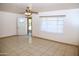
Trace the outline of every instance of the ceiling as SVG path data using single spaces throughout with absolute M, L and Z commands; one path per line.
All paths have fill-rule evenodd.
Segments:
M 31 5 L 32 6 L 32 10 L 37 12 L 50 11 L 58 10 L 69 9 L 79 8 L 79 3 L 0 3 L 0 11 L 6 11 L 16 13 L 24 13 L 25 10 L 27 6 Z

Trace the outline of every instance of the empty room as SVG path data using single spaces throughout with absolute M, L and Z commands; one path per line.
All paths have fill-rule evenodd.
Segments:
M 0 56 L 78 56 L 79 54 L 79 3 L 0 3 Z

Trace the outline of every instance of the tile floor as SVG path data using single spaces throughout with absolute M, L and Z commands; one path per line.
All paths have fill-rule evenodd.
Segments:
M 77 56 L 78 54 L 78 48 L 74 46 L 67 45 L 63 44 L 48 40 L 42 39 L 37 38 L 33 37 L 32 38 L 27 36 L 14 36 L 12 37 L 4 38 L 0 39 L 0 55 L 3 56 Z

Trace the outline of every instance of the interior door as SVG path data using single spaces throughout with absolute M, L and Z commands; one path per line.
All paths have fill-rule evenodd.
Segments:
M 19 17 L 17 23 L 18 21 L 18 35 L 27 35 L 27 18 L 23 17 Z

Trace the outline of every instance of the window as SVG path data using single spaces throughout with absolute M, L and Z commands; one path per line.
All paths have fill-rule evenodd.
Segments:
M 64 21 L 65 16 L 50 16 L 52 17 L 48 16 L 42 16 L 40 17 L 41 23 L 41 31 L 47 32 L 58 33 L 63 33 Z

